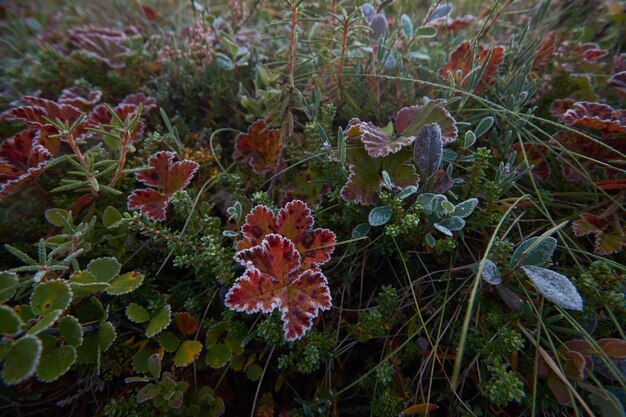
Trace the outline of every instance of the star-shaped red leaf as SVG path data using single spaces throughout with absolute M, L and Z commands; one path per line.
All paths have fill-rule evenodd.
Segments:
M 269 234 L 263 240 L 261 244 L 237 253 L 236 260 L 248 268 L 243 276 L 238 279 L 225 297 L 225 302 L 228 307 L 236 311 L 249 313 L 261 312 L 268 313 L 277 308 L 281 311 L 285 339 L 289 341 L 299 340 L 312 326 L 313 319 L 317 317 L 319 310 L 328 310 L 331 306 L 331 297 L 326 278 L 318 269 L 301 270 L 301 257 L 293 243 L 288 239 L 277 234 Z
M 186 187 L 190 182 L 199 166 L 196 162 L 188 160 L 179 161 L 172 163 L 176 153 L 165 151 L 160 151 L 151 157 L 148 163 L 148 169 L 137 173 L 136 179 L 148 186 L 160 189 L 142 189 L 136 190 L 128 197 L 128 208 L 132 210 L 138 209 L 149 218 L 154 221 L 161 221 L 166 219 L 166 210 L 174 193 Z
M 471 42 L 465 39 L 450 55 L 449 61 L 439 70 L 439 74 L 446 82 L 451 74 L 457 86 L 465 88 L 469 82 L 469 74 L 477 67 L 482 68 L 489 55 L 489 59 L 484 67 L 484 70 L 479 81 L 477 82 L 473 92 L 475 94 L 479 94 L 495 81 L 493 77 L 498 68 L 502 64 L 504 57 L 504 47 L 500 46 L 496 46 L 490 50 L 480 45 L 476 45 L 475 52 L 476 60 L 471 50 Z M 456 73 L 460 70 L 460 76 Z
M 279 234 L 289 239 L 294 245 L 301 257 L 301 269 L 315 268 L 327 262 L 332 254 L 336 240 L 335 234 L 328 229 L 317 228 L 313 229 L 314 221 L 309 208 L 305 203 L 299 200 L 293 200 L 285 205 L 279 212 L 277 217 L 268 207 L 260 205 L 255 207 L 246 217 L 242 230 L 243 240 L 238 242 L 237 249 L 242 250 L 259 245 L 268 234 Z
M 123 43 L 127 36 L 123 32 L 111 29 L 87 27 L 73 29 L 70 33 L 69 38 L 74 45 L 79 48 L 86 54 L 106 64 L 112 68 L 120 69 L 126 67 L 126 60 L 129 50 Z
M 52 156 L 45 148 L 37 143 L 36 137 L 37 131 L 34 129 L 27 129 L 4 141 L 0 146 L 0 199 L 15 193 L 23 185 L 38 175 L 43 169 Z
M 275 129 L 268 129 L 264 120 L 258 120 L 248 127 L 247 133 L 242 133 L 237 136 L 233 158 L 242 158 L 242 162 L 248 163 L 254 172 L 258 174 L 263 174 L 283 169 L 287 166 L 282 162 L 277 168 L 277 159 L 280 154 L 280 131 Z

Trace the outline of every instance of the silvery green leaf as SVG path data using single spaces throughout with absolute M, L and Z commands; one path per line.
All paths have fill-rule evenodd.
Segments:
M 420 194 L 417 198 L 417 202 L 421 205 L 424 212 L 426 215 L 432 214 L 432 201 L 435 196 L 435 194 L 431 193 L 422 193 L 424 194 Z
M 380 206 L 371 210 L 368 216 L 368 221 L 371 226 L 380 226 L 386 224 L 390 220 L 392 215 L 392 211 L 391 207 L 387 206 Z
M 426 243 L 431 247 L 434 247 L 436 243 L 436 241 L 434 237 L 429 233 L 425 236 Z
M 353 230 L 351 235 L 352 239 L 355 239 L 363 237 L 367 235 L 370 229 L 370 224 L 366 223 L 362 223 L 356 226 L 355 226 Z
M 448 214 L 447 210 L 444 206 L 444 202 L 448 202 L 446 195 L 438 194 L 433 197 L 432 202 L 432 212 L 438 216 L 438 217 L 442 217 Z
M 405 36 L 410 39 L 412 37 L 414 28 L 411 19 L 408 15 L 402 13 L 401 18 L 401 24 L 402 30 Z
M 441 225 L 445 227 L 449 230 L 451 231 L 455 231 L 462 230 L 466 224 L 463 218 L 454 216 L 452 216 L 438 223 Z
M 567 277 L 554 271 L 549 270 L 538 266 L 529 265 L 522 267 L 526 275 L 541 294 L 547 299 L 564 308 L 578 311 L 582 311 L 583 307 L 583 301 L 576 288 Z
M 466 149 L 470 147 L 474 144 L 476 140 L 476 136 L 473 131 L 470 130 L 465 133 L 464 140 L 464 148 L 466 148 Z
M 448 16 L 452 12 L 453 8 L 452 4 L 448 3 L 442 3 L 444 4 L 439 4 L 432 12 L 428 19 L 428 21 L 430 21 Z
M 442 225 L 438 223 L 434 223 L 433 225 L 435 228 L 436 229 L 442 233 L 450 237 L 454 236 L 453 235 L 451 231 L 449 229 Z
M 475 136 L 478 137 L 482 136 L 485 133 L 491 128 L 494 122 L 494 118 L 491 116 L 487 116 L 481 120 L 475 130 Z
M 481 275 L 482 279 L 490 284 L 494 285 L 498 285 L 502 283 L 502 278 L 499 270 L 496 264 L 487 258 L 484 263 Z
M 414 158 L 420 174 L 425 179 L 429 177 L 439 168 L 442 160 L 443 150 L 443 144 L 441 128 L 437 123 L 432 123 L 424 126 L 418 131 L 414 140 Z
M 390 177 L 387 171 L 383 170 L 382 173 L 383 180 L 384 184 L 387 189 L 392 189 L 393 187 L 393 185 Z
M 547 237 L 537 245 L 531 248 L 532 244 L 540 238 L 538 237 L 533 237 L 522 242 L 515 250 L 511 258 L 510 265 L 515 266 L 521 261 L 521 265 L 526 265 L 543 266 L 550 260 L 557 245 L 557 240 L 552 237 Z
M 415 186 L 410 185 L 412 186 L 408 186 L 401 191 L 397 194 L 397 197 L 402 200 L 412 195 L 417 192 L 418 188 Z
M 463 217 L 464 218 L 472 214 L 476 207 L 478 203 L 478 199 L 474 198 L 471 198 L 457 205 L 452 213 L 453 216 Z

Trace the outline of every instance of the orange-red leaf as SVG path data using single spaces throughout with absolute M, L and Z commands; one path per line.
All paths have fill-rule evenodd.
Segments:
M 186 312 L 181 312 L 176 314 L 175 319 L 177 326 L 182 333 L 187 336 L 194 334 L 198 328 L 198 324 L 195 318 Z
M 430 403 L 423 403 L 419 404 L 416 404 L 408 407 L 401 412 L 406 415 L 407 415 L 419 413 L 424 413 L 437 410 L 439 408 L 436 404 Z
M 247 133 L 242 133 L 237 136 L 233 158 L 241 158 L 244 163 L 248 163 L 254 172 L 258 174 L 263 174 L 286 168 L 284 162 L 277 166 L 278 158 L 280 154 L 280 131 L 275 129 L 268 129 L 264 120 L 258 120 L 249 126 Z
M 449 61 L 439 70 L 439 74 L 444 80 L 448 81 L 451 74 L 457 86 L 463 88 L 467 87 L 469 80 L 468 76 L 476 67 L 480 68 L 485 64 L 482 74 L 480 79 L 475 85 L 474 94 L 479 94 L 495 81 L 493 77 L 498 68 L 502 64 L 504 57 L 504 47 L 500 46 L 496 46 L 490 50 L 480 45 L 476 45 L 474 53 L 471 50 L 471 44 L 469 40 L 464 40 L 450 55 Z M 485 63 L 489 56 L 489 60 Z

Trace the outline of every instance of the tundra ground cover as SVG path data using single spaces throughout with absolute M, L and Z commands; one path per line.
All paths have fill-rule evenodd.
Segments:
M 3 54 L 0 99 L 0 237 L 0 410 L 8 415 L 120 416 L 399 416 L 621 416 L 626 406 L 625 202 L 626 190 L 626 5 L 618 1 L 381 1 L 377 2 L 265 0 L 95 2 L 39 0 L 31 2 L 8 1 L 0 5 L 0 30 Z

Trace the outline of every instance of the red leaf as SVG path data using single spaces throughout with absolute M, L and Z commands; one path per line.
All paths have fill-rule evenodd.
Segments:
M 597 216 L 590 213 L 584 213 L 579 216 L 581 218 L 573 222 L 572 227 L 575 235 L 579 237 L 584 236 L 591 234 L 601 233 L 603 231 L 607 229 L 608 223 L 605 219 L 602 219 Z
M 120 69 L 126 67 L 126 57 L 130 50 L 122 44 L 126 38 L 123 32 L 111 29 L 87 27 L 75 28 L 70 31 L 69 38 L 72 43 L 86 54 L 106 64 L 111 68 Z
M 187 336 L 194 334 L 198 328 L 198 324 L 195 318 L 186 312 L 180 312 L 176 314 L 175 319 L 177 326 L 182 333 Z
M 285 205 L 279 212 L 278 217 L 268 208 L 264 206 L 256 206 L 246 218 L 241 230 L 245 240 L 238 242 L 237 249 L 242 250 L 259 245 L 266 235 L 273 233 L 279 234 L 287 238 L 294 244 L 296 249 L 301 254 L 301 270 L 319 266 L 327 262 L 334 249 L 334 244 L 336 240 L 334 233 L 328 229 L 313 228 L 314 220 L 306 203 L 299 200 L 293 200 Z
M 136 106 L 142 103 L 142 114 L 145 114 L 157 108 L 157 102 L 155 98 L 149 96 L 145 96 L 145 94 L 141 93 L 135 94 L 130 94 L 125 97 L 120 104 L 132 104 Z
M 476 61 L 473 60 L 473 54 L 470 49 L 471 45 L 470 41 L 466 40 L 459 45 L 450 55 L 449 61 L 439 70 L 439 74 L 446 82 L 449 78 L 451 73 L 456 85 L 461 88 L 465 88 L 470 80 L 468 76 L 475 67 L 482 67 L 491 50 L 491 54 L 480 79 L 472 93 L 479 94 L 495 81 L 493 77 L 496 71 L 503 61 L 504 57 L 504 47 L 500 46 L 495 47 L 489 50 L 480 45 L 476 45 L 475 51 Z M 461 73 L 459 78 L 457 71 Z
M 84 112 L 89 111 L 95 104 L 99 102 L 102 97 L 102 92 L 97 89 L 91 89 L 75 86 L 63 90 L 58 99 L 59 103 L 72 105 Z
M 609 78 L 607 82 L 609 86 L 614 87 L 616 93 L 626 98 L 626 71 L 622 71 Z
M 626 341 L 621 339 L 611 338 L 604 338 L 597 341 L 600 348 L 612 359 L 622 359 L 626 358 Z
M 441 31 L 448 30 L 446 31 L 457 32 L 476 22 L 477 19 L 474 15 L 468 15 L 452 18 L 448 16 L 432 20 L 428 22 L 428 25 L 436 28 Z
M 275 129 L 268 129 L 264 120 L 258 120 L 249 126 L 247 133 L 242 133 L 237 136 L 233 158 L 242 158 L 242 162 L 247 162 L 254 172 L 258 174 L 263 174 L 283 169 L 287 166 L 283 162 L 277 167 L 277 159 L 280 154 L 280 131 Z
M 0 146 L 0 199 L 15 193 L 23 185 L 38 175 L 43 169 L 52 156 L 43 146 L 37 144 L 36 137 L 37 130 L 33 129 L 27 129 L 10 138 L 5 140 Z
M 301 270 L 301 257 L 293 243 L 285 237 L 275 234 L 268 234 L 260 245 L 238 252 L 235 259 L 248 268 L 243 276 L 238 279 L 225 297 L 225 302 L 228 307 L 236 311 L 250 313 L 261 312 L 268 313 L 279 307 L 281 311 L 285 339 L 291 342 L 300 338 L 312 327 L 313 320 L 318 314 L 318 310 L 328 310 L 331 305 L 331 297 L 326 278 L 318 269 Z
M 436 123 L 440 126 L 442 134 L 442 140 L 444 145 L 451 143 L 457 139 L 458 133 L 455 120 L 450 114 L 444 106 L 445 100 L 438 99 L 436 100 L 431 100 L 427 103 L 423 105 L 417 105 L 403 108 L 397 112 L 396 116 L 395 125 L 396 131 L 401 134 L 413 136 L 417 134 L 420 129 L 428 124 Z
M 584 43 L 576 47 L 577 51 L 580 53 L 582 58 L 585 62 L 592 63 L 608 55 L 609 51 L 601 49 L 597 43 Z
M 128 203 L 128 209 L 138 209 L 149 218 L 155 221 L 165 220 L 166 216 L 166 209 L 174 193 L 186 187 L 193 177 L 199 166 L 196 162 L 188 160 L 179 161 L 175 163 L 172 163 L 176 153 L 165 151 L 160 151 L 151 157 L 148 163 L 149 169 L 136 173 L 136 179 L 148 186 L 162 189 L 162 192 L 151 189 L 144 189 L 136 190 L 129 196 Z
M 89 124 L 96 127 L 113 124 L 113 117 L 103 104 L 101 104 L 93 109 L 89 114 L 88 119 Z M 138 107 L 136 104 L 122 102 L 115 107 L 113 109 L 118 117 L 123 121 L 127 120 L 128 117 L 135 117 Z M 144 126 L 143 121 L 140 119 L 135 128 L 132 135 L 131 142 L 132 144 L 143 137 Z
M 561 120 L 567 125 L 588 128 L 598 131 L 604 135 L 619 133 L 618 134 L 626 133 L 626 110 L 616 110 L 605 104 L 582 101 L 574 103 L 573 108 L 569 109 L 561 116 Z

